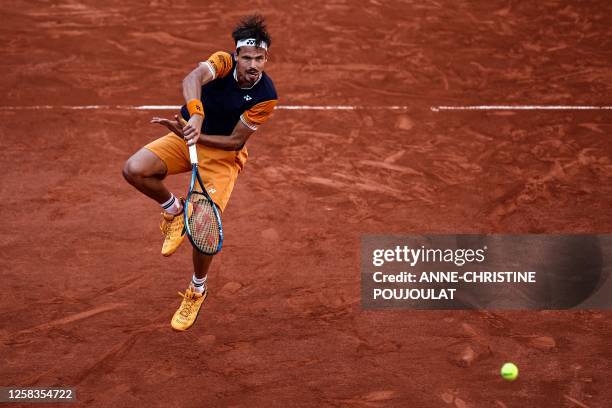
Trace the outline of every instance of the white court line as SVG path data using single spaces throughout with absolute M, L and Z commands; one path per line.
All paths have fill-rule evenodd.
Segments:
M 56 105 L 37 105 L 35 106 L 0 106 L 0 110 L 177 110 L 182 107 L 179 105 Z M 376 106 L 354 105 L 278 105 L 275 109 L 284 110 L 365 110 L 369 109 L 378 110 L 407 110 L 409 106 Z
M 508 110 L 512 111 L 517 110 L 572 110 L 612 110 L 612 106 L 597 106 L 575 105 L 476 105 L 472 106 L 439 106 L 431 107 L 430 109 L 435 112 L 444 111 L 455 111 L 478 110 Z
M 503 110 L 507 111 L 544 110 L 612 110 L 612 106 L 563 105 L 475 105 L 471 106 L 433 106 L 429 109 L 434 112 L 447 111 L 482 111 Z M 160 110 L 177 110 L 182 107 L 179 105 L 34 105 L 32 106 L 0 106 L 0 110 L 149 110 L 153 111 Z M 395 105 L 379 106 L 355 105 L 278 105 L 275 109 L 284 110 L 330 110 L 334 111 L 343 110 L 409 110 L 408 106 Z
M 322 105 L 280 105 L 276 107 L 276 109 L 289 110 L 364 110 L 368 109 L 377 110 L 407 110 L 409 106 L 398 106 L 394 105 L 388 106 L 376 106 L 354 105 L 328 105 L 330 106 Z

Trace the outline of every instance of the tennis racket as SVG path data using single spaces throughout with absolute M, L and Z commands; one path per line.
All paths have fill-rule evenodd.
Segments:
M 209 255 L 213 255 L 217 253 L 221 250 L 223 241 L 223 234 L 221 218 L 217 208 L 207 192 L 201 179 L 198 168 L 198 161 L 196 144 L 189 146 L 190 161 L 192 166 L 192 173 L 189 190 L 184 211 L 184 216 L 186 232 L 192 244 L 199 252 Z M 183 125 L 186 123 L 181 120 Z

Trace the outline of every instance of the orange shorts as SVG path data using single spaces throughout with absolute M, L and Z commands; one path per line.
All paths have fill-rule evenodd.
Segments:
M 248 157 L 246 146 L 238 151 L 228 151 L 197 144 L 197 150 L 199 162 L 199 172 L 205 187 L 215 204 L 223 211 L 226 207 L 238 175 L 243 169 Z M 184 140 L 173 133 L 170 133 L 146 145 L 145 148 L 151 151 L 165 163 L 168 175 L 190 172 L 191 170 L 188 148 Z

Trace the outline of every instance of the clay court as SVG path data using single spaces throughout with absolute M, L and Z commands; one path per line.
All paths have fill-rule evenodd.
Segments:
M 609 311 L 365 311 L 360 304 L 360 240 L 363 234 L 488 233 L 609 233 L 612 227 L 612 109 L 612 59 L 611 2 L 602 1 L 325 1 L 186 2 L 182 1 L 10 1 L 0 4 L 1 29 L 0 128 L 1 185 L 4 217 L 1 236 L 0 367 L 1 387 L 74 387 L 79 406 L 102 407 L 568 407 L 611 407 L 612 315 Z M 182 105 L 181 80 L 192 68 L 217 49 L 232 50 L 231 31 L 238 18 L 255 10 L 267 16 L 273 43 L 266 71 L 274 79 L 282 107 L 248 142 L 250 157 L 224 214 L 225 244 L 209 272 L 210 293 L 196 325 L 186 333 L 172 332 L 169 323 L 192 272 L 188 243 L 169 259 L 160 256 L 159 207 L 124 182 L 121 172 L 124 161 L 141 146 L 166 132 L 149 123 L 151 116 L 171 116 L 176 112 L 127 109 L 137 105 Z M 503 104 L 592 106 L 587 110 L 436 110 L 431 107 Z M 517 382 L 504 382 L 497 372 L 504 361 L 514 361 L 522 372 Z M 186 192 L 189 174 L 168 179 L 172 191 Z

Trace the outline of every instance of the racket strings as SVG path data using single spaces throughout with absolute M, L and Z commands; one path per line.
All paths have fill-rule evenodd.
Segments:
M 193 242 L 201 251 L 208 253 L 212 253 L 216 252 L 219 244 L 220 236 L 220 227 L 215 214 L 212 203 L 202 194 L 192 194 L 190 200 L 192 211 L 191 215 L 188 219 L 189 228 Z

